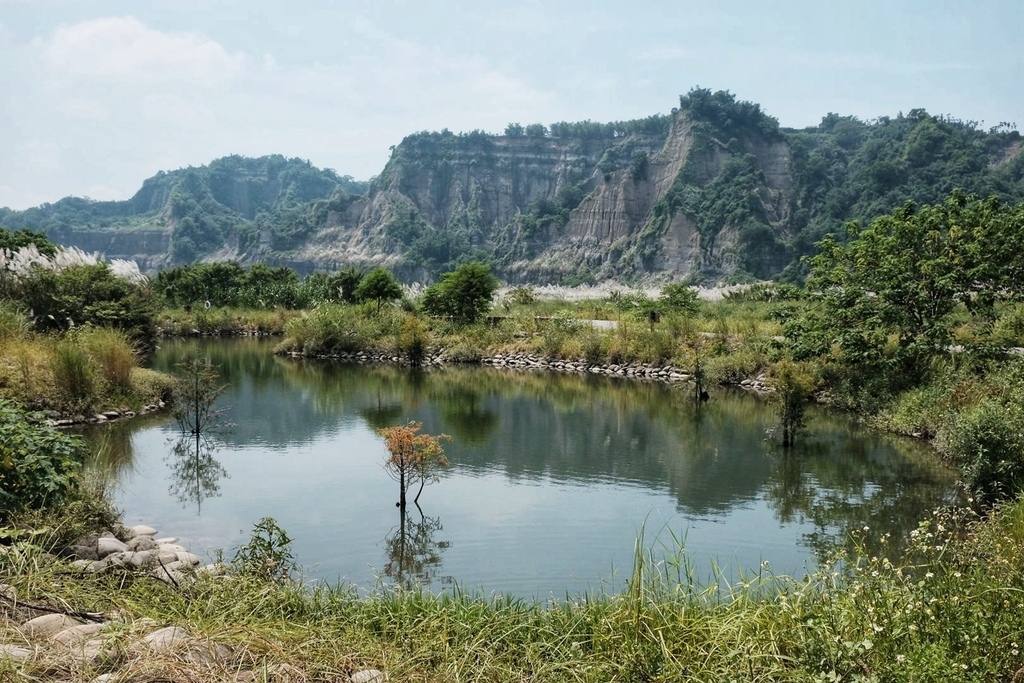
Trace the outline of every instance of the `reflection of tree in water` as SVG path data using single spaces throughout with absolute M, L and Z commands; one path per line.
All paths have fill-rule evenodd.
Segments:
M 182 503 L 194 501 L 200 511 L 203 498 L 219 494 L 219 480 L 228 473 L 213 456 L 214 447 L 210 439 L 211 434 L 226 427 L 221 420 L 222 408 L 215 408 L 216 400 L 227 386 L 220 383 L 219 370 L 213 365 L 209 356 L 204 360 L 198 357 L 179 362 L 177 382 L 174 392 L 173 414 L 180 428 L 180 435 L 172 450 L 169 463 L 172 477 L 170 491 Z
M 924 511 L 954 503 L 956 494 L 950 483 L 950 473 L 931 452 L 916 452 L 912 444 L 902 444 L 899 450 L 880 435 L 873 439 L 866 438 L 855 429 L 828 418 L 819 418 L 811 436 L 788 452 L 774 454 L 774 468 L 765 488 L 765 497 L 782 523 L 803 522 L 812 524 L 815 530 L 805 535 L 806 543 L 821 561 L 830 557 L 838 547 L 850 542 L 856 530 L 869 527 L 871 534 L 858 534 L 870 553 L 891 555 L 901 549 L 906 540 L 904 532 L 914 529 Z M 881 540 L 887 533 L 892 535 L 888 541 Z
M 168 458 L 171 477 L 170 493 L 183 504 L 195 502 L 199 511 L 204 499 L 218 496 L 220 492 L 219 482 L 221 478 L 228 476 L 226 469 L 213 456 L 215 448 L 205 437 L 194 438 L 190 435 L 182 435 L 175 444 Z
M 402 404 L 392 403 L 385 403 L 379 391 L 376 405 L 360 407 L 356 411 L 374 431 L 401 424 L 404 410 Z
M 410 591 L 428 585 L 437 577 L 442 563 L 441 552 L 449 546 L 448 541 L 435 541 L 434 534 L 443 528 L 439 518 L 420 515 L 420 521 L 414 522 L 409 514 L 401 513 L 399 524 L 385 540 L 387 562 L 384 568 L 384 574 L 393 580 L 396 586 Z
M 459 441 L 474 444 L 478 444 L 487 441 L 500 424 L 500 417 L 493 411 L 488 409 L 482 392 L 469 385 L 453 383 L 445 384 L 438 383 L 438 391 L 432 391 L 430 397 L 438 407 L 444 424 Z

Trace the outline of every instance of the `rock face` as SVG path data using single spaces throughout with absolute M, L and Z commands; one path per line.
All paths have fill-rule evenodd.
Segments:
M 569 284 L 615 278 L 678 279 L 695 274 L 713 279 L 734 275 L 772 278 L 810 252 L 813 242 L 852 219 L 867 220 L 912 201 L 937 202 L 953 187 L 985 194 L 997 191 L 1010 201 L 1024 200 L 1024 149 L 1016 131 L 980 131 L 971 124 L 912 110 L 909 115 L 867 123 L 829 113 L 819 126 L 801 130 L 783 129 L 754 103 L 736 101 L 730 93 L 694 89 L 670 115 L 610 124 L 588 122 L 509 128 L 504 135 L 417 132 L 399 143 L 379 176 L 367 184 L 279 156 L 250 159 L 228 156 L 207 166 L 157 174 L 126 202 L 95 202 L 71 198 L 19 213 L 0 209 L 0 224 L 43 230 L 58 242 L 104 253 L 109 258 L 132 258 L 148 271 L 201 259 L 290 266 L 301 272 L 384 265 L 406 282 L 428 282 L 465 259 L 488 260 L 500 278 L 512 283 Z

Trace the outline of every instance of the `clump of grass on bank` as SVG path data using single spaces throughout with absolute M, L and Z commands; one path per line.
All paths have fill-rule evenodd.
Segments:
M 175 588 L 133 574 L 86 574 L 69 582 L 66 567 L 41 558 L 41 538 L 0 555 L 0 570 L 25 602 L 42 602 L 80 610 L 118 612 L 129 623 L 112 637 L 127 640 L 142 617 L 180 626 L 201 637 L 233 647 L 224 668 L 199 671 L 180 659 L 168 661 L 162 675 L 175 680 L 213 681 L 240 669 L 263 671 L 285 663 L 312 680 L 338 680 L 361 667 L 385 670 L 392 680 L 425 681 L 476 680 L 498 681 L 859 681 L 910 680 L 977 681 L 1010 680 L 1024 664 L 1019 643 L 1024 621 L 1024 508 L 1016 503 L 995 510 L 985 521 L 937 512 L 913 533 L 904 561 L 894 562 L 855 550 L 803 580 L 773 576 L 767 566 L 733 586 L 696 585 L 681 550 L 660 556 L 639 555 L 629 584 L 621 593 L 591 595 L 541 603 L 502 596 L 480 597 L 456 589 L 441 595 L 381 588 L 366 598 L 343 586 L 279 583 L 242 571 L 227 579 L 204 579 Z M 109 669 L 128 681 L 153 664 L 130 658 L 83 672 L 54 661 L 16 665 L 15 674 L 49 680 L 87 680 Z M 870 529 L 858 535 L 867 548 Z M 966 524 L 968 535 L 952 533 Z
M 66 414 L 85 414 L 91 411 L 107 409 L 136 409 L 167 397 L 173 378 L 139 368 L 139 356 L 135 345 L 123 331 L 90 327 L 75 329 L 66 334 L 38 334 L 30 332 L 27 325 L 4 325 L 6 335 L 0 349 L 0 397 L 17 401 L 33 409 L 52 410 Z M 17 319 L 8 314 L 8 321 Z
M 161 334 L 168 336 L 215 335 L 282 335 L 289 321 L 301 316 L 301 311 L 285 309 L 246 309 L 222 307 L 213 307 L 207 310 L 202 306 L 196 306 L 187 312 L 184 308 L 164 309 L 157 318 L 157 326 Z

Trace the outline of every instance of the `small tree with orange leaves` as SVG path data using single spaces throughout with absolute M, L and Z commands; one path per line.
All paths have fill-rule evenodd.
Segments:
M 420 434 L 422 423 L 413 421 L 407 425 L 379 429 L 378 433 L 384 437 L 388 455 L 384 465 L 385 470 L 400 484 L 400 499 L 397 505 L 404 511 L 406 504 L 408 490 L 414 483 L 419 482 L 419 488 L 414 500 L 416 504 L 425 484 L 438 479 L 438 470 L 450 464 L 444 454 L 440 441 L 452 439 L 449 435 L 443 434 L 438 435 Z

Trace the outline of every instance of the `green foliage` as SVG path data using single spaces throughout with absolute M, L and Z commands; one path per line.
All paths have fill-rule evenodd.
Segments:
M 87 451 L 81 440 L 71 437 L 43 424 L 43 415 L 26 413 L 9 401 L 0 400 L 0 520 L 6 520 L 12 514 L 26 509 L 58 504 L 66 500 L 77 488 L 77 473 Z
M 710 125 L 718 136 L 726 139 L 752 133 L 773 136 L 779 135 L 779 126 L 778 121 L 762 112 L 759 104 L 746 101 L 737 101 L 734 95 L 727 91 L 713 92 L 709 89 L 697 87 L 690 90 L 688 94 L 680 97 L 680 108 L 689 113 L 692 119 Z
M 0 342 L 6 341 L 21 336 L 29 329 L 30 325 L 29 319 L 21 309 L 12 301 L 0 299 Z
M 255 310 L 294 309 L 328 294 L 337 279 L 324 275 L 316 278 L 305 288 L 299 283 L 295 271 L 286 267 L 274 267 L 258 263 L 246 269 L 233 261 L 190 264 L 161 271 L 153 281 L 153 288 L 168 305 L 196 307 L 204 306 L 207 301 L 218 307 L 242 307 Z
M 402 324 L 399 341 L 399 348 L 406 357 L 409 363 L 414 366 L 419 366 L 425 357 L 429 340 L 429 332 L 421 320 L 414 315 L 408 314 Z
M 676 312 L 693 314 L 699 310 L 699 304 L 696 292 L 685 283 L 671 283 L 662 287 L 658 305 L 659 309 L 668 312 Z
M 778 407 L 779 425 L 781 432 L 781 444 L 784 448 L 793 446 L 805 423 L 805 408 L 817 383 L 814 369 L 804 364 L 783 360 L 772 366 L 770 384 L 774 390 L 771 397 Z
M 297 567 L 291 548 L 292 540 L 272 517 L 263 517 L 254 526 L 249 542 L 237 548 L 231 564 L 234 571 L 243 576 L 252 578 L 258 581 L 282 584 L 291 582 Z
M 388 269 L 377 267 L 364 277 L 355 291 L 355 296 L 362 301 L 375 301 L 377 313 L 379 314 L 383 303 L 402 298 L 403 291 L 400 285 Z
M 422 309 L 430 315 L 450 318 L 461 325 L 472 324 L 481 318 L 490 308 L 492 298 L 498 287 L 498 282 L 487 266 L 477 263 L 461 265 L 454 271 L 443 274 L 439 282 L 427 288 L 420 303 Z
M 943 447 L 962 471 L 964 484 L 979 506 L 988 507 L 997 502 L 1012 499 L 1024 492 L 1024 408 L 1018 403 L 1008 403 L 995 399 L 989 399 L 957 417 L 942 436 Z
M 139 355 L 132 340 L 121 330 L 110 328 L 88 328 L 79 336 L 82 346 L 86 349 L 89 359 L 98 372 L 99 377 L 107 386 L 111 394 L 127 395 L 132 389 L 132 374 L 138 363 Z
M 35 329 L 42 331 L 64 331 L 72 327 L 89 325 L 122 329 L 137 343 L 146 348 L 151 347 L 155 339 L 156 304 L 149 286 L 132 284 L 116 276 L 107 264 L 102 263 L 94 265 L 79 265 L 69 267 L 59 272 L 36 267 L 22 283 L 22 304 L 33 311 Z
M 340 300 L 346 303 L 357 303 L 357 299 L 356 292 L 364 275 L 359 269 L 350 266 L 341 270 L 336 277 L 337 286 L 340 290 Z
M 9 252 L 15 252 L 26 246 L 34 245 L 40 253 L 46 256 L 53 256 L 57 250 L 57 246 L 43 233 L 25 228 L 15 231 L 6 229 L 0 225 L 0 250 L 5 250 Z
M 807 357 L 830 353 L 843 363 L 908 384 L 917 382 L 929 366 L 929 359 L 947 354 L 956 313 L 962 308 L 986 325 L 993 319 L 998 301 L 1019 299 L 1024 249 L 1024 206 L 1007 207 L 994 199 L 984 201 L 955 192 L 941 205 L 918 208 L 912 204 L 874 221 L 867 230 L 851 223 L 849 243 L 841 244 L 831 236 L 820 242 L 820 254 L 811 259 L 811 276 L 807 285 L 820 301 L 820 305 L 789 326 L 789 336 L 796 340 L 798 356 Z
M 322 304 L 303 316 L 290 320 L 285 326 L 285 338 L 278 347 L 280 351 L 295 351 L 314 356 L 366 350 L 384 350 L 384 345 L 397 339 L 404 316 L 400 311 L 385 309 L 379 314 L 374 314 L 359 306 L 334 304 Z

